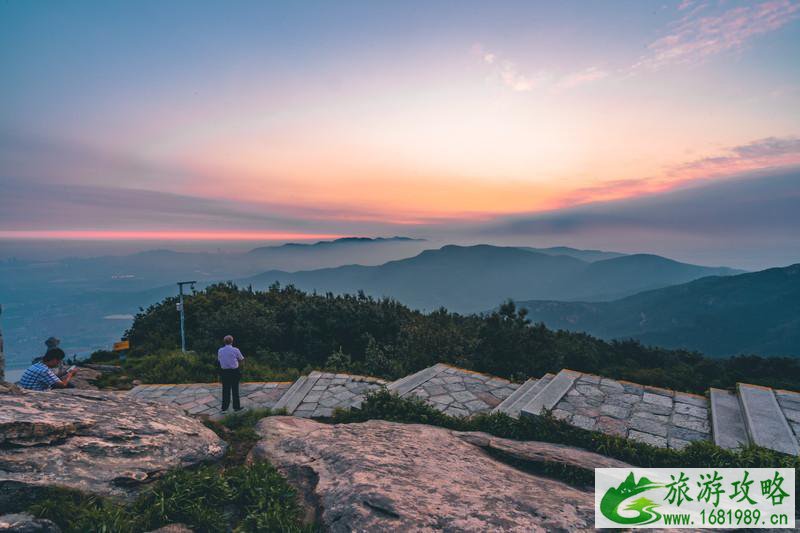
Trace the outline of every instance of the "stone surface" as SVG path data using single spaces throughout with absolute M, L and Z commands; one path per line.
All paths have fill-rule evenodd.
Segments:
M 559 417 L 575 426 L 621 437 L 630 437 L 653 445 L 681 448 L 696 440 L 707 440 L 711 438 L 708 420 L 708 400 L 700 396 L 640 385 L 582 373 L 552 411 L 567 414 Z
M 287 412 L 296 416 L 317 418 L 322 417 L 330 417 L 335 409 L 340 408 L 344 409 L 360 406 L 366 393 L 377 389 L 386 384 L 382 379 L 356 375 L 315 372 L 310 373 L 303 386 L 287 393 L 291 395 L 292 399 L 286 402 Z
M 644 432 L 636 430 L 630 430 L 628 436 L 629 439 L 633 440 L 654 446 L 659 447 L 668 447 L 668 442 L 666 438 L 649 433 Z
M 491 411 L 504 413 L 514 418 L 518 418 L 522 407 L 531 401 L 550 381 L 555 375 L 549 373 L 538 379 L 529 379 L 523 385 L 519 387 L 507 398 L 499 405 Z
M 8 514 L 0 516 L 0 532 L 9 533 L 60 533 L 61 529 L 56 524 L 49 520 L 37 518 L 27 513 L 18 513 L 16 514 Z
M 330 531 L 569 531 L 590 529 L 593 525 L 593 494 L 589 491 L 572 487 L 561 482 L 523 472 L 493 458 L 482 449 L 498 440 L 479 434 L 460 434 L 442 428 L 377 421 L 342 425 L 326 425 L 294 417 L 268 417 L 259 422 L 257 429 L 262 438 L 251 453 L 251 459 L 267 459 L 284 473 L 300 493 L 311 520 Z M 532 449 L 539 443 L 524 443 L 531 448 L 514 452 L 529 456 L 539 453 L 548 457 L 568 456 L 581 463 L 588 452 L 561 447 L 545 444 L 538 453 Z M 608 459 L 599 457 L 591 459 L 601 462 Z
M 179 523 L 170 524 L 149 532 L 147 533 L 193 533 L 193 530 L 186 525 Z
M 416 397 L 426 401 L 435 407 L 453 416 L 467 416 L 492 411 L 513 395 L 521 386 L 507 380 L 442 364 L 439 364 L 414 374 L 414 380 L 401 379 L 388 385 L 389 390 L 393 390 L 405 397 Z
M 221 396 L 222 390 L 220 382 L 203 384 L 165 385 L 140 385 L 127 392 L 128 396 L 143 400 L 157 402 L 176 406 L 193 415 L 204 415 L 214 418 L 222 416 L 221 405 Z M 242 382 L 240 386 L 240 392 L 241 404 L 244 409 L 263 408 L 275 408 L 278 401 L 293 384 L 289 382 Z
M 754 444 L 777 451 L 793 455 L 800 455 L 800 445 L 783 413 L 772 390 L 766 387 L 739 383 L 737 387 L 749 436 Z
M 79 366 L 76 370 L 76 372 L 70 383 L 74 385 L 76 389 L 93 390 L 97 390 L 98 388 L 95 384 L 96 380 L 101 376 L 102 372 L 96 369 L 82 366 Z
M 64 390 L 0 395 L 0 509 L 4 499 L 31 492 L 38 486 L 60 486 L 108 496 L 128 497 L 135 493 L 138 485 L 155 477 L 166 470 L 218 459 L 224 455 L 226 444 L 198 421 L 169 406 L 137 400 L 118 393 L 95 391 Z
M 426 368 L 408 376 L 399 379 L 389 384 L 387 388 L 393 391 L 400 396 L 404 396 L 422 384 L 430 380 L 447 367 L 443 364 L 438 364 L 431 367 Z
M 552 410 L 564 396 L 572 387 L 581 375 L 581 373 L 566 369 L 563 369 L 552 379 L 542 391 L 525 406 L 522 408 L 521 413 L 527 416 L 537 416 L 541 414 L 542 410 Z

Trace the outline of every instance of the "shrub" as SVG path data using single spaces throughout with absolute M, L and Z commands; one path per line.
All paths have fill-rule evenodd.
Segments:
M 193 352 L 184 353 L 173 350 L 163 350 L 151 354 L 127 358 L 122 364 L 122 373 L 104 373 L 98 384 L 102 387 L 121 387 L 134 378 L 144 383 L 209 383 L 218 381 L 218 366 L 216 355 L 203 355 Z M 297 369 L 277 370 L 258 360 L 248 358 L 243 366 L 243 381 L 295 381 L 300 374 Z

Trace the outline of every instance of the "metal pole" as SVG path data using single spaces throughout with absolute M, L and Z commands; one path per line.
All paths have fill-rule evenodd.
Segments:
M 183 290 L 183 285 L 179 283 L 179 292 L 180 322 L 181 344 L 181 349 L 184 354 L 186 352 L 185 335 L 185 317 L 184 313 Z
M 5 382 L 5 374 L 4 376 L 5 368 L 5 362 L 4 347 L 2 331 L 2 324 L 0 324 L 0 383 Z M 0 304 L 0 318 L 2 315 L 2 304 Z
M 196 281 L 186 281 L 182 282 L 178 282 L 177 284 L 179 288 L 179 304 L 178 304 L 180 315 L 180 323 L 181 345 L 181 349 L 184 354 L 186 351 L 185 328 L 184 299 L 183 298 L 184 295 L 183 290 L 183 285 L 189 285 L 193 287 Z

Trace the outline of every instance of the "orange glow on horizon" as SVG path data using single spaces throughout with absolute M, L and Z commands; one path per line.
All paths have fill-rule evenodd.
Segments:
M 285 232 L 231 231 L 137 231 L 66 230 L 0 230 L 0 239 L 51 240 L 136 240 L 140 241 L 159 240 L 217 241 L 300 240 L 309 240 L 332 239 L 345 237 L 339 234 L 328 234 Z

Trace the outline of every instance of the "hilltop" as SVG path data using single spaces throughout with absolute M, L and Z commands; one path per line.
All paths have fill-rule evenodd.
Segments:
M 552 328 L 587 333 L 606 339 L 633 338 L 645 343 L 672 348 L 694 349 L 715 356 L 755 353 L 766 355 L 800 356 L 800 263 L 783 268 L 773 268 L 758 272 L 723 277 L 713 276 L 678 285 L 645 292 L 610 302 L 521 301 L 519 305 L 528 310 L 531 319 Z
M 741 271 L 723 267 L 707 267 L 682 263 L 655 255 L 642 254 L 626 255 L 603 252 L 557 248 L 544 251 L 522 248 L 485 245 L 469 246 L 448 245 L 438 249 L 426 250 L 415 256 L 375 266 L 352 265 L 292 273 L 278 270 L 270 271 L 245 279 L 242 283 L 264 288 L 275 282 L 294 285 L 304 290 L 342 294 L 362 292 L 377 297 L 389 296 L 414 308 L 429 310 L 441 307 L 461 313 L 480 312 L 495 306 L 504 300 L 550 299 L 602 301 L 629 295 L 645 290 L 681 283 L 710 275 L 730 275 Z

